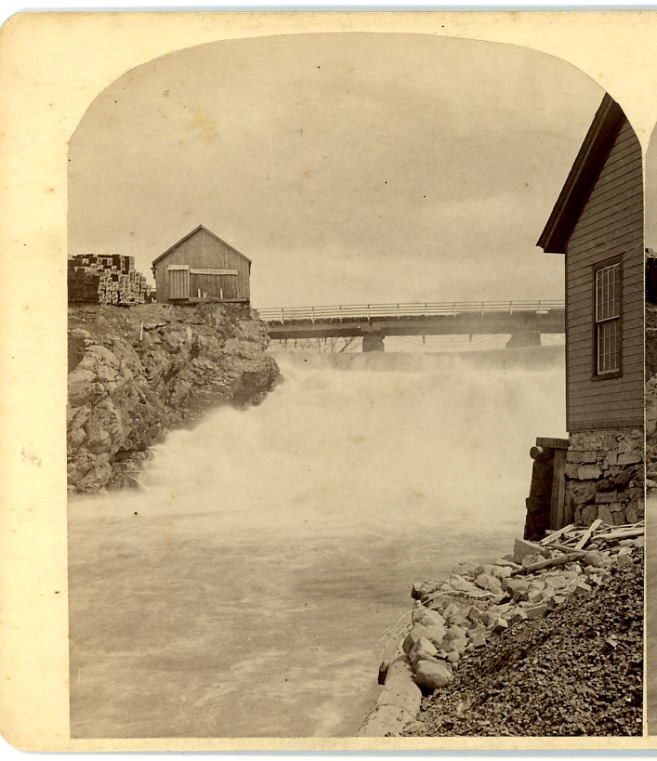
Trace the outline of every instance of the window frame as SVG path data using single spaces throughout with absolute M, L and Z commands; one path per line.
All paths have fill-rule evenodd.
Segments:
M 592 380 L 600 381 L 622 377 L 623 371 L 623 255 L 617 255 L 592 265 Z M 618 277 L 618 316 L 601 320 L 597 318 L 598 305 L 597 298 L 597 278 L 600 271 L 611 267 L 617 267 Z M 598 367 L 599 354 L 598 349 L 598 325 L 615 322 L 617 326 L 618 344 L 617 349 L 618 359 L 617 368 L 604 372 L 599 372 Z

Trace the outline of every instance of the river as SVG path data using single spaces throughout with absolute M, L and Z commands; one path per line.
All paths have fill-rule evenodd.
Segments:
M 73 737 L 320 737 L 353 735 L 376 695 L 376 675 L 386 633 L 410 610 L 410 584 L 416 579 L 440 576 L 461 560 L 491 560 L 510 551 L 514 536 L 521 533 L 531 470 L 528 450 L 537 435 L 564 436 L 564 367 L 562 350 L 514 350 L 465 357 L 416 355 L 278 355 L 284 380 L 259 406 L 240 411 L 228 407 L 211 411 L 191 430 L 174 431 L 157 447 L 142 489 L 69 500 L 69 556 L 71 731 Z

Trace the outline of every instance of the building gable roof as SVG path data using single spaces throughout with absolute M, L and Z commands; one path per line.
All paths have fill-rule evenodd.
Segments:
M 201 224 L 198 225 L 198 226 L 184 236 L 153 260 L 152 265 L 153 266 L 186 241 L 201 231 L 204 231 L 229 249 L 243 258 L 251 265 L 251 260 L 239 251 Z
M 609 95 L 605 94 L 589 129 L 537 244 L 547 253 L 564 253 L 569 238 L 603 166 L 625 117 L 621 108 Z

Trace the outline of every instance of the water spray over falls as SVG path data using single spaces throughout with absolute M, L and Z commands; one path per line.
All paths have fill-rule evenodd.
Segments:
M 214 409 L 192 430 L 174 431 L 157 449 L 143 480 L 145 489 L 71 501 L 72 633 L 80 644 L 72 655 L 71 674 L 76 736 L 262 736 L 347 735 L 354 732 L 371 699 L 383 632 L 409 607 L 409 585 L 417 578 L 440 576 L 462 559 L 479 561 L 505 554 L 522 528 L 531 468 L 527 452 L 537 435 L 564 436 L 563 356 L 534 350 L 508 351 L 514 361 L 417 355 L 280 355 L 284 380 L 259 407 Z M 99 688 L 108 694 L 86 714 L 85 696 Z

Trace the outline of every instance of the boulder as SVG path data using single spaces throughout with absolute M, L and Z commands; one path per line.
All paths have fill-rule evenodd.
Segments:
M 437 625 L 426 626 L 421 624 L 415 624 L 408 633 L 405 638 L 402 646 L 405 653 L 410 656 L 411 651 L 418 645 L 419 641 L 423 638 L 429 641 L 433 646 L 437 648 L 441 646 L 445 633 L 445 627 Z
M 446 653 L 461 652 L 465 650 L 467 646 L 468 641 L 467 637 L 459 638 L 461 637 L 457 637 L 448 641 L 446 639 L 443 643 L 443 648 Z
M 70 338 L 80 340 L 91 340 L 91 334 L 87 330 L 80 328 L 74 328 L 69 332 Z
M 524 568 L 529 568 L 535 565 L 539 562 L 544 559 L 539 553 L 532 555 L 526 555 L 523 559 L 521 563 Z
M 446 625 L 445 619 L 438 611 L 424 608 L 418 622 L 428 627 L 435 626 L 441 627 L 444 629 Z
M 485 628 L 479 628 L 471 630 L 468 634 L 469 644 L 474 648 L 478 648 L 484 646 L 486 643 L 488 634 Z
M 468 594 L 474 592 L 474 586 L 472 582 L 459 574 L 452 574 L 447 581 L 447 584 L 456 591 Z
M 527 620 L 527 614 L 523 608 L 519 607 L 515 607 L 504 613 L 505 620 L 512 626 L 523 621 Z
M 445 636 L 445 627 L 437 624 L 433 624 L 429 626 L 424 626 L 424 636 L 437 647 L 440 647 Z
M 413 646 L 408 655 L 409 660 L 414 664 L 421 660 L 434 658 L 439 653 L 431 641 L 424 637 L 420 637 Z
M 471 628 L 472 624 L 471 620 L 467 617 L 467 611 L 460 616 L 456 616 L 451 618 L 451 625 L 466 629 Z
M 412 624 L 420 623 L 424 613 L 429 609 L 420 603 L 416 601 L 415 605 L 411 613 L 411 620 Z
M 536 543 L 521 539 L 515 539 L 514 546 L 513 559 L 515 563 L 521 564 L 524 558 L 530 556 L 535 556 L 537 553 L 546 557 L 547 553 L 542 547 Z
M 470 623 L 475 625 L 481 621 L 483 613 L 482 609 L 478 607 L 473 605 L 468 609 L 467 618 Z
M 512 570 L 513 570 L 511 566 L 507 564 L 501 565 L 485 564 L 477 567 L 474 573 L 475 578 L 483 574 L 501 579 L 511 576 Z
M 534 605 L 528 605 L 524 607 L 524 611 L 528 619 L 531 620 L 544 617 L 549 612 L 550 608 L 546 603 L 542 603 Z
M 415 671 L 415 680 L 418 685 L 432 689 L 437 689 L 445 686 L 451 682 L 453 678 L 453 672 L 450 664 L 444 661 L 426 660 L 421 660 L 416 664 Z
M 399 657 L 390 664 L 384 686 L 381 690 L 374 708 L 366 718 L 358 733 L 359 736 L 372 737 L 381 737 L 387 735 L 397 736 L 401 734 L 403 728 L 415 719 L 420 709 L 421 693 L 415 682 L 410 665 L 404 657 Z
M 460 626 L 452 625 L 447 628 L 444 636 L 444 640 L 448 642 L 458 639 L 465 639 L 467 635 L 467 630 Z
M 527 594 L 527 600 L 533 603 L 537 603 L 544 599 L 546 590 L 546 586 L 545 582 L 531 581 L 528 587 Z
M 420 599 L 430 594 L 435 591 L 440 587 L 442 582 L 438 581 L 424 580 L 413 582 L 411 590 L 411 597 L 414 599 Z
M 475 584 L 482 589 L 496 594 L 500 593 L 502 590 L 502 585 L 500 580 L 498 577 L 483 573 L 475 578 Z
M 605 561 L 603 557 L 600 552 L 596 551 L 589 551 L 583 556 L 583 561 L 586 566 L 597 567 L 601 567 L 605 565 Z
M 489 628 L 493 626 L 497 619 L 498 615 L 494 610 L 487 610 L 481 617 L 481 625 L 487 628 Z
M 514 600 L 520 600 L 527 599 L 527 595 L 529 587 L 529 581 L 525 579 L 517 578 L 504 579 L 503 583 L 504 589 L 512 596 Z
M 452 619 L 459 617 L 463 614 L 463 606 L 459 605 L 454 602 L 450 602 L 441 610 L 442 614 L 447 622 L 451 623 Z
M 69 405 L 73 408 L 78 408 L 83 405 L 89 404 L 96 398 L 97 394 L 94 384 L 96 379 L 95 373 L 88 369 L 80 368 L 78 365 L 68 376 L 68 397 Z
M 571 597 L 587 597 L 591 594 L 592 590 L 591 586 L 583 579 L 579 579 L 574 582 L 568 588 L 570 598 Z
M 509 625 L 508 621 L 503 617 L 498 617 L 494 623 L 492 628 L 495 633 L 500 633 L 505 630 L 508 629 Z

